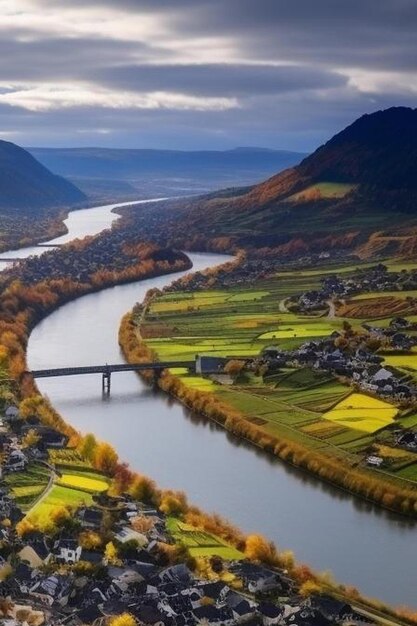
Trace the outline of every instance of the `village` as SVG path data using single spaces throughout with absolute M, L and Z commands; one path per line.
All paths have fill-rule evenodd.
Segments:
M 18 407 L 9 404 L 4 410 L 0 425 L 0 437 L 2 452 L 2 482 L 0 490 L 0 601 L 1 623 L 7 626 L 52 624 L 57 625 L 107 624 L 114 616 L 128 614 L 136 623 L 148 626 L 180 626 L 206 624 L 230 626 L 240 623 L 266 626 L 279 625 L 312 625 L 373 623 L 358 613 L 347 603 L 325 594 L 300 595 L 299 585 L 283 570 L 243 558 L 228 560 L 212 554 L 208 559 L 212 576 L 205 578 L 193 572 L 193 560 L 182 545 L 180 550 L 170 527 L 167 515 L 150 503 L 135 500 L 131 495 L 112 496 L 105 492 L 95 493 L 92 506 L 78 506 L 70 516 L 56 517 L 53 534 L 42 532 L 29 522 L 8 489 L 6 480 L 9 475 L 23 474 L 31 467 L 38 465 L 50 470 L 51 482 L 59 471 L 49 461 L 49 451 L 66 449 L 68 438 L 52 428 L 43 426 L 36 417 L 21 418 Z M 198 536 L 198 530 L 188 529 L 192 537 Z

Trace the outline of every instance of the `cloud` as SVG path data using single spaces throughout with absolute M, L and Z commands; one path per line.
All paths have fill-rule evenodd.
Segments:
M 210 63 L 212 64 L 166 64 L 111 66 L 94 71 L 94 76 L 97 81 L 120 88 L 131 88 L 147 90 L 161 89 L 178 90 L 183 93 L 191 93 L 208 96 L 213 94 L 231 97 L 272 94 L 295 91 L 304 91 L 314 89 L 332 88 L 346 84 L 347 79 L 341 75 L 327 70 L 309 66 L 289 65 L 278 66 L 259 64 Z
M 417 105 L 417 3 L 413 0 L 358 0 L 343 2 L 327 0 L 108 0 L 0 0 L 0 129 L 25 143 L 97 143 L 111 141 L 115 145 L 190 147 L 252 144 L 310 149 L 362 113 L 395 104 Z
M 238 107 L 237 99 L 231 98 L 223 98 L 219 97 L 201 98 L 180 93 L 158 92 L 151 92 L 142 94 L 130 92 L 117 92 L 81 84 L 65 84 L 16 87 L 5 86 L 3 93 L 0 93 L 0 103 L 23 108 L 33 112 L 72 108 L 94 107 L 112 109 L 142 109 L 146 110 L 159 109 L 170 109 L 184 111 L 194 110 L 196 111 L 225 110 Z

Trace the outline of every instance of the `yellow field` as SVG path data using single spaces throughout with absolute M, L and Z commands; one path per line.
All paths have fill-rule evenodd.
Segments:
M 384 363 L 393 367 L 400 367 L 412 369 L 417 371 L 417 353 L 413 354 L 410 353 L 406 354 L 384 355 Z
M 59 483 L 64 486 L 72 487 L 82 489 L 86 489 L 92 491 L 104 491 L 108 489 L 108 484 L 104 481 L 94 478 L 88 478 L 84 476 L 81 476 L 69 474 L 64 474 L 59 478 Z
M 398 412 L 397 408 L 390 404 L 381 400 L 359 393 L 353 393 L 341 401 L 332 409 L 323 415 L 324 418 L 344 426 L 367 432 L 374 432 L 392 423 Z

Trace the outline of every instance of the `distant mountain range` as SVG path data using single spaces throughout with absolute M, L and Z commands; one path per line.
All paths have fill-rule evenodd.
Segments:
M 17 209 L 30 213 L 40 208 L 45 209 L 56 207 L 66 207 L 85 200 L 86 196 L 75 185 L 61 177 L 52 173 L 43 165 L 36 160 L 29 152 L 10 142 L 0 141 L 0 209 L 2 213 L 12 213 Z
M 176 195 L 201 192 L 227 186 L 241 186 L 255 183 L 278 171 L 295 165 L 306 156 L 305 153 L 250 147 L 224 151 L 188 151 L 141 149 L 79 148 L 60 149 L 50 148 L 28 148 L 32 155 L 51 170 L 71 180 L 88 194 L 92 196 L 111 193 L 122 196 L 132 196 L 157 194 Z
M 417 215 L 417 109 L 398 107 L 363 116 L 322 146 L 296 166 L 288 169 L 257 185 L 232 197 L 221 193 L 182 203 L 183 214 L 179 219 L 188 232 L 205 232 L 217 236 L 232 237 L 243 245 L 268 246 L 281 245 L 297 235 L 311 241 L 328 233 L 342 235 L 347 232 L 366 235 L 379 229 L 397 229 L 406 223 L 413 224 Z

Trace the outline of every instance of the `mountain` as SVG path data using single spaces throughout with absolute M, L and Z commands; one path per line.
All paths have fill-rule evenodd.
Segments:
M 364 184 L 368 186 L 373 185 L 386 189 L 417 189 L 417 109 L 397 107 L 363 116 L 334 137 L 301 163 L 298 169 L 303 176 L 308 176 L 316 180 L 323 180 Z
M 85 200 L 86 196 L 74 185 L 60 176 L 54 174 L 36 160 L 29 152 L 10 142 L 0 141 L 0 208 L 3 213 L 13 212 L 14 208 L 30 212 L 38 208 L 45 208 L 71 205 Z
M 243 147 L 225 151 L 189 151 L 137 149 L 83 148 L 57 149 L 53 148 L 29 148 L 30 153 L 47 167 L 73 181 L 89 195 L 99 195 L 105 191 L 121 195 L 132 194 L 137 197 L 138 191 L 142 194 L 177 195 L 202 192 L 225 186 L 238 186 L 252 184 L 261 180 L 277 171 L 296 165 L 307 155 L 303 153 L 259 148 Z
M 362 238 L 379 229 L 413 223 L 417 216 L 417 109 L 398 107 L 363 116 L 331 139 L 296 166 L 286 170 L 234 197 L 213 194 L 178 206 L 188 232 L 205 232 L 217 237 L 232 237 L 241 245 L 266 246 L 280 245 L 297 236 L 313 239 L 331 233 L 359 232 Z

